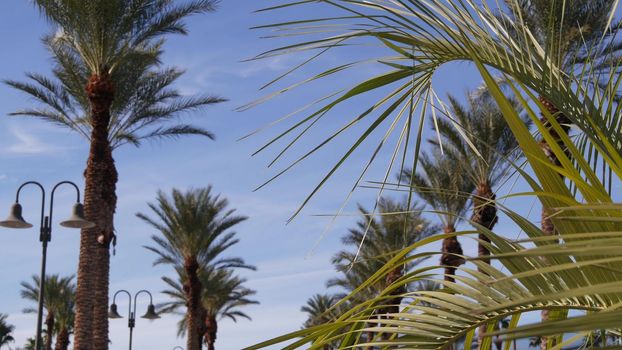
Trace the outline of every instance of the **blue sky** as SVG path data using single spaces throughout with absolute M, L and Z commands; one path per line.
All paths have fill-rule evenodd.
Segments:
M 327 91 L 327 84 L 351 84 L 361 78 L 360 73 L 372 75 L 379 68 L 372 66 L 300 90 L 245 112 L 234 112 L 235 108 L 266 94 L 258 88 L 301 60 L 295 57 L 280 57 L 257 62 L 240 62 L 275 46 L 278 42 L 258 38 L 269 33 L 249 30 L 252 26 L 295 18 L 325 14 L 326 10 L 312 6 L 304 13 L 294 11 L 254 14 L 254 10 L 280 1 L 223 0 L 218 12 L 193 18 L 189 22 L 190 36 L 170 37 L 163 62 L 188 70 L 177 86 L 185 93 L 213 93 L 230 99 L 188 119 L 215 132 L 217 141 L 196 138 L 148 143 L 139 149 L 128 146 L 116 151 L 115 157 L 119 172 L 118 195 L 119 199 L 115 224 L 119 236 L 116 254 L 111 261 L 111 293 L 121 288 L 133 291 L 147 289 L 153 292 L 158 302 L 164 301 L 160 276 L 173 274 L 168 266 L 152 266 L 154 255 L 142 248 L 154 231 L 135 217 L 136 212 L 146 212 L 146 203 L 153 200 L 158 189 L 203 187 L 212 184 L 215 191 L 223 194 L 240 213 L 251 218 L 237 228 L 241 242 L 229 252 L 259 267 L 257 272 L 245 273 L 261 304 L 246 309 L 254 321 L 224 322 L 220 325 L 217 345 L 220 350 L 234 350 L 299 328 L 304 319 L 299 307 L 313 294 L 325 291 L 324 282 L 334 274 L 329 259 L 340 247 L 339 238 L 353 222 L 353 217 L 339 218 L 323 236 L 330 219 L 314 215 L 335 212 L 342 203 L 374 145 L 365 145 L 293 222 L 286 226 L 286 221 L 334 162 L 347 143 L 341 139 L 277 181 L 256 193 L 252 190 L 277 172 L 266 167 L 277 148 L 255 157 L 250 156 L 258 147 L 275 135 L 280 126 L 239 143 L 238 138 L 308 103 Z M 9 207 L 19 184 L 28 180 L 38 180 L 48 188 L 65 179 L 82 184 L 82 175 L 87 153 L 86 141 L 68 131 L 36 120 L 17 119 L 6 116 L 10 112 L 34 103 L 21 94 L 0 84 L 0 217 Z M 28 1 L 6 0 L 0 12 L 0 47 L 4 47 L 0 67 L 0 79 L 23 79 L 25 72 L 48 73 L 50 65 L 49 56 L 40 43 L 40 37 L 47 32 L 47 25 Z M 9 314 L 9 321 L 16 326 L 16 345 L 21 346 L 26 338 L 34 335 L 35 315 L 23 315 L 20 310 L 29 305 L 19 298 L 19 282 L 38 272 L 40 251 L 36 230 L 13 231 L 2 229 L 0 235 L 0 312 Z M 154 322 L 139 320 L 135 330 L 134 345 L 136 349 L 170 349 L 185 342 L 175 337 L 177 316 L 165 316 Z M 71 274 L 77 268 L 78 232 L 55 225 L 49 250 L 48 273 Z M 480 82 L 468 64 L 456 64 L 442 69 L 434 79 L 435 87 L 442 95 L 448 92 L 460 95 Z M 360 105 L 351 104 L 332 113 L 335 124 L 326 123 L 292 154 L 298 154 L 319 142 L 319 137 L 349 119 Z M 125 349 L 128 335 L 125 320 L 112 320 L 110 330 L 113 350 Z M 32 222 L 37 221 L 39 194 L 32 188 L 23 192 L 24 215 Z M 327 67 L 351 56 L 365 57 L 371 48 L 350 48 L 348 52 L 340 51 L 323 58 L 320 66 Z M 55 219 L 58 223 L 68 211 L 74 197 L 69 189 L 60 189 L 55 209 Z M 354 212 L 357 201 L 371 207 L 376 193 L 368 189 L 356 192 L 345 212 Z M 380 161 L 365 179 L 376 180 L 382 179 L 385 162 Z M 519 233 L 503 219 L 499 230 L 514 238 Z M 474 252 L 474 242 L 464 241 L 465 250 Z M 139 315 L 147 309 L 143 302 L 139 307 Z M 522 204 L 521 210 L 526 211 L 530 205 Z M 281 162 L 275 168 L 280 169 L 287 162 Z M 122 300 L 120 310 L 126 310 Z

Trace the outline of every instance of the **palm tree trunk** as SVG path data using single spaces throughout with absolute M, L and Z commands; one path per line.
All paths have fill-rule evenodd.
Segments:
M 48 312 L 45 323 L 46 323 L 46 328 L 47 336 L 45 340 L 45 349 L 48 350 L 52 350 L 52 342 L 54 333 L 54 329 L 55 321 L 54 313 L 50 312 Z
M 199 333 L 201 320 L 201 291 L 202 287 L 198 275 L 199 264 L 194 257 L 190 259 L 186 259 L 184 265 L 187 281 L 184 285 L 184 290 L 186 294 L 188 302 L 187 309 L 187 318 L 188 322 L 187 337 L 187 345 L 186 350 L 200 350 L 201 347 L 200 340 L 203 334 Z
M 64 328 L 61 328 L 56 340 L 55 350 L 68 350 L 68 348 L 70 343 L 69 338 L 69 332 L 67 328 L 63 327 Z
M 485 181 L 477 185 L 473 199 L 473 214 L 471 218 L 472 222 L 491 230 L 493 229 L 498 220 L 496 206 L 494 202 L 496 195 L 493 191 L 489 182 Z M 490 239 L 485 235 L 479 233 L 478 253 L 478 257 L 483 258 L 483 261 L 490 264 L 490 259 L 487 257 L 491 254 L 483 242 L 487 242 L 490 243 Z M 481 348 L 487 326 L 485 325 L 481 325 L 478 330 L 477 336 L 478 344 L 478 348 Z M 481 272 L 484 273 L 481 269 L 477 269 Z
M 215 315 L 210 315 L 206 317 L 205 328 L 205 338 L 208 346 L 208 350 L 215 350 L 215 343 L 217 335 L 218 328 L 218 324 Z
M 560 125 L 562 130 L 565 134 L 569 133 L 571 121 L 551 102 L 543 96 L 539 96 L 539 100 L 551 115 L 555 118 L 556 122 Z M 551 236 L 556 234 L 554 225 L 551 219 L 549 210 L 543 206 L 542 211 L 541 229 L 545 235 Z M 541 118 L 541 121 L 547 129 L 553 138 L 564 151 L 569 158 L 570 155 L 568 150 L 565 146 L 559 133 L 553 129 L 551 124 L 543 114 Z M 543 139 L 540 143 L 541 148 L 549 160 L 554 164 L 561 167 L 561 163 L 549 144 Z M 541 318 L 543 322 L 549 319 L 549 310 L 543 309 L 541 312 Z M 546 350 L 548 339 L 543 336 L 540 346 L 542 350 Z M 563 175 L 560 174 L 563 180 Z
M 405 291 L 405 286 L 401 286 L 393 290 L 390 294 L 395 297 L 388 301 L 388 305 L 385 310 L 386 313 L 398 313 L 400 309 L 399 307 L 401 303 L 402 299 L 402 295 Z M 387 287 L 390 286 L 400 279 L 403 275 L 403 269 L 401 266 L 394 269 L 388 273 L 385 279 L 385 283 Z
M 456 255 L 462 255 L 463 251 L 457 237 L 452 236 L 444 238 L 442 245 L 442 253 L 440 261 L 441 265 L 445 266 L 445 273 L 444 280 L 451 282 L 455 282 L 454 276 L 457 268 L 461 265 L 465 263 L 465 259 Z M 456 232 L 455 228 L 451 225 L 449 225 L 444 228 L 444 233 L 447 235 Z
M 82 230 L 78 274 L 76 298 L 75 341 L 74 349 L 79 350 L 106 350 L 108 346 L 108 319 L 107 315 L 108 301 L 109 266 L 109 245 L 113 237 L 113 218 L 116 206 L 116 191 L 117 173 L 113 158 L 108 132 L 110 120 L 110 108 L 114 95 L 113 83 L 104 69 L 101 74 L 91 76 L 86 88 L 91 108 L 92 128 L 90 151 L 85 171 L 85 187 L 84 196 L 85 214 L 88 220 L 97 223 L 95 228 Z

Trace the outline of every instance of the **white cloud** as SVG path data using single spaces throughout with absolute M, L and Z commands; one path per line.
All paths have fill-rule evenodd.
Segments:
M 67 149 L 58 146 L 46 143 L 33 133 L 28 132 L 20 127 L 13 126 L 8 129 L 14 138 L 15 138 L 16 142 L 5 148 L 5 152 L 17 155 L 26 155 L 49 154 L 61 152 Z

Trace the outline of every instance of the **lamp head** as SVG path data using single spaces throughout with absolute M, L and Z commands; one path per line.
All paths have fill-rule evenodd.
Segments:
M 4 221 L 0 221 L 0 226 L 8 228 L 18 228 L 20 229 L 31 228 L 33 225 L 25 221 L 22 215 L 22 206 L 18 203 L 14 203 L 11 208 L 10 214 Z
M 86 220 L 84 216 L 84 209 L 82 203 L 76 203 L 73 207 L 72 214 L 69 218 L 61 222 L 60 225 L 65 227 L 72 228 L 80 228 L 78 229 L 87 228 L 91 228 L 95 226 L 93 222 Z
M 155 311 L 155 306 L 152 304 L 150 304 L 146 313 L 142 317 L 142 318 L 152 320 L 161 318 L 160 317 Z
M 117 305 L 114 303 L 110 305 L 110 308 L 108 316 L 111 319 L 115 319 L 124 318 L 118 313 L 117 309 Z

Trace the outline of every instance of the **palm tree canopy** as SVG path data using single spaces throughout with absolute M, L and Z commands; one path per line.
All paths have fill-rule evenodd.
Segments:
M 112 76 L 115 87 L 115 96 L 111 108 L 111 120 L 108 126 L 110 143 L 113 148 L 126 144 L 139 146 L 143 140 L 176 137 L 184 135 L 199 135 L 214 139 L 213 134 L 204 128 L 190 124 L 181 122 L 179 116 L 225 100 L 212 95 L 196 96 L 184 96 L 172 86 L 182 76 L 183 71 L 174 68 L 158 69 L 142 62 L 130 61 L 119 75 Z M 10 115 L 18 116 L 35 117 L 72 130 L 90 140 L 92 127 L 90 106 L 85 88 L 88 78 L 88 74 L 81 62 L 63 62 L 56 53 L 55 42 L 48 42 L 48 48 L 55 53 L 53 57 L 56 63 L 52 79 L 39 74 L 29 73 L 27 82 L 7 80 L 6 84 L 33 97 L 39 106 L 15 111 Z
M 332 262 L 341 275 L 328 281 L 327 285 L 339 287 L 348 292 L 353 291 L 371 277 L 397 254 L 405 248 L 428 236 L 437 232 L 438 228 L 431 224 L 421 216 L 422 207 L 417 205 L 408 206 L 405 200 L 400 202 L 382 197 L 378 204 L 379 218 L 375 218 L 364 207 L 359 207 L 361 218 L 357 223 L 355 228 L 350 229 L 347 235 L 342 238 L 342 242 L 348 249 L 339 251 L 333 258 Z M 364 299 L 365 294 L 375 296 L 387 286 L 379 283 L 367 291 L 363 291 L 359 297 Z M 407 270 L 411 268 L 416 262 L 406 265 Z
M 316 326 L 335 320 L 338 315 L 338 311 L 332 307 L 340 300 L 336 296 L 327 294 L 316 294 L 307 300 L 306 304 L 301 307 L 301 311 L 307 314 L 307 319 L 304 324 L 305 328 Z
M 100 73 L 105 69 L 114 87 L 114 97 L 110 111 L 109 137 L 112 148 L 128 143 L 138 146 L 142 140 L 185 135 L 200 135 L 213 138 L 212 134 L 203 128 L 181 122 L 177 119 L 180 115 L 225 100 L 211 95 L 184 97 L 172 86 L 184 72 L 178 69 L 158 67 L 162 52 L 163 36 L 170 33 L 186 34 L 183 19 L 192 14 L 214 10 L 215 0 L 194 1 L 182 4 L 168 0 L 100 0 L 85 2 L 75 0 L 53 1 L 37 0 L 36 4 L 50 21 L 57 26 L 55 33 L 44 38 L 44 44 L 51 53 L 54 65 L 52 78 L 33 73 L 27 74 L 28 82 L 6 80 L 6 84 L 25 93 L 38 102 L 40 106 L 14 111 L 12 115 L 35 117 L 74 130 L 88 139 L 91 135 L 91 109 L 85 87 L 91 75 Z
M 187 259 L 196 259 L 200 266 L 217 268 L 242 267 L 248 267 L 241 258 L 222 257 L 223 252 L 232 246 L 238 243 L 235 232 L 230 229 L 248 218 L 235 215 L 235 209 L 229 209 L 228 200 L 212 193 L 212 186 L 200 189 L 192 189 L 184 193 L 174 188 L 170 197 L 160 190 L 158 194 L 156 203 L 148 204 L 155 218 L 151 218 L 145 214 L 137 213 L 138 217 L 159 231 L 160 235 L 153 235 L 152 239 L 155 245 L 145 247 L 159 256 L 153 264 L 169 264 L 182 267 Z
M 240 309 L 246 306 L 259 303 L 251 298 L 257 292 L 244 286 L 247 280 L 235 275 L 233 269 L 220 269 L 208 268 L 202 270 L 200 276 L 201 283 L 203 287 L 201 302 L 203 309 L 208 317 L 213 317 L 217 319 L 228 318 L 236 322 L 240 318 L 252 319 Z M 184 274 L 182 269 L 178 268 L 178 280 L 174 280 L 168 277 L 161 278 L 170 288 L 162 292 L 169 296 L 172 300 L 162 304 L 159 308 L 161 312 L 182 314 L 185 317 L 178 323 L 178 335 L 183 335 L 186 331 L 187 325 L 185 314 L 178 311 L 187 306 L 187 296 L 183 289 L 185 279 Z
M 519 149 L 518 141 L 514 136 L 496 102 L 489 92 L 485 91 L 476 91 L 466 96 L 467 106 L 462 105 L 454 96 L 448 96 L 450 115 L 444 118 L 437 118 L 437 130 L 440 136 L 444 153 L 456 162 L 473 183 L 478 184 L 486 183 L 492 187 L 507 174 L 517 160 L 523 156 Z M 517 101 L 511 100 L 512 107 L 520 114 L 522 108 Z M 531 119 L 522 113 L 522 119 L 526 125 L 531 125 Z M 431 143 L 438 146 L 438 141 L 432 138 Z
M 73 322 L 73 312 L 75 301 L 76 286 L 74 280 L 74 276 L 62 277 L 56 274 L 47 276 L 45 280 L 44 300 L 43 304 L 48 313 L 54 314 L 55 320 L 58 326 L 56 329 L 57 331 L 64 327 L 69 329 Z M 21 282 L 22 289 L 21 294 L 21 298 L 38 303 L 39 298 L 40 282 L 39 276 L 32 276 L 32 283 L 26 282 Z M 28 308 L 23 311 L 27 313 L 36 313 L 35 309 Z
M 508 9 L 510 20 L 515 23 L 522 23 L 529 29 L 536 39 L 552 56 L 558 66 L 568 69 L 577 64 L 584 64 L 588 55 L 593 59 L 599 55 L 609 55 L 620 50 L 622 45 L 615 41 L 615 36 L 620 26 L 614 23 L 610 28 L 607 28 L 609 15 L 617 0 L 505 0 Z M 606 39 L 601 42 L 604 34 Z M 514 37 L 520 39 L 520 34 Z
M 445 227 L 455 227 L 456 223 L 464 216 L 469 198 L 475 187 L 474 183 L 466 176 L 462 176 L 459 171 L 453 158 L 443 154 L 437 149 L 432 152 L 431 156 L 427 154 L 422 154 L 419 159 L 418 172 L 414 174 L 410 169 L 405 169 L 400 176 L 400 182 L 405 183 L 412 183 L 414 191 L 435 211 L 436 211 Z
M 14 326 L 9 324 L 7 321 L 8 316 L 4 314 L 0 314 L 0 347 L 4 346 L 11 342 L 14 342 L 14 337 L 13 339 L 12 332 L 13 332 L 15 328 Z
M 88 69 L 90 74 L 101 74 L 104 70 L 111 75 L 122 73 L 128 62 L 141 61 L 151 64 L 158 62 L 160 51 L 164 36 L 171 34 L 187 34 L 183 20 L 191 15 L 215 10 L 216 0 L 195 0 L 182 2 L 171 0 L 95 0 L 86 2 L 78 0 L 34 0 L 35 4 L 41 12 L 56 28 L 56 32 L 45 40 L 54 44 L 56 57 L 64 63 Z M 76 61 L 82 61 L 81 65 L 76 65 Z

